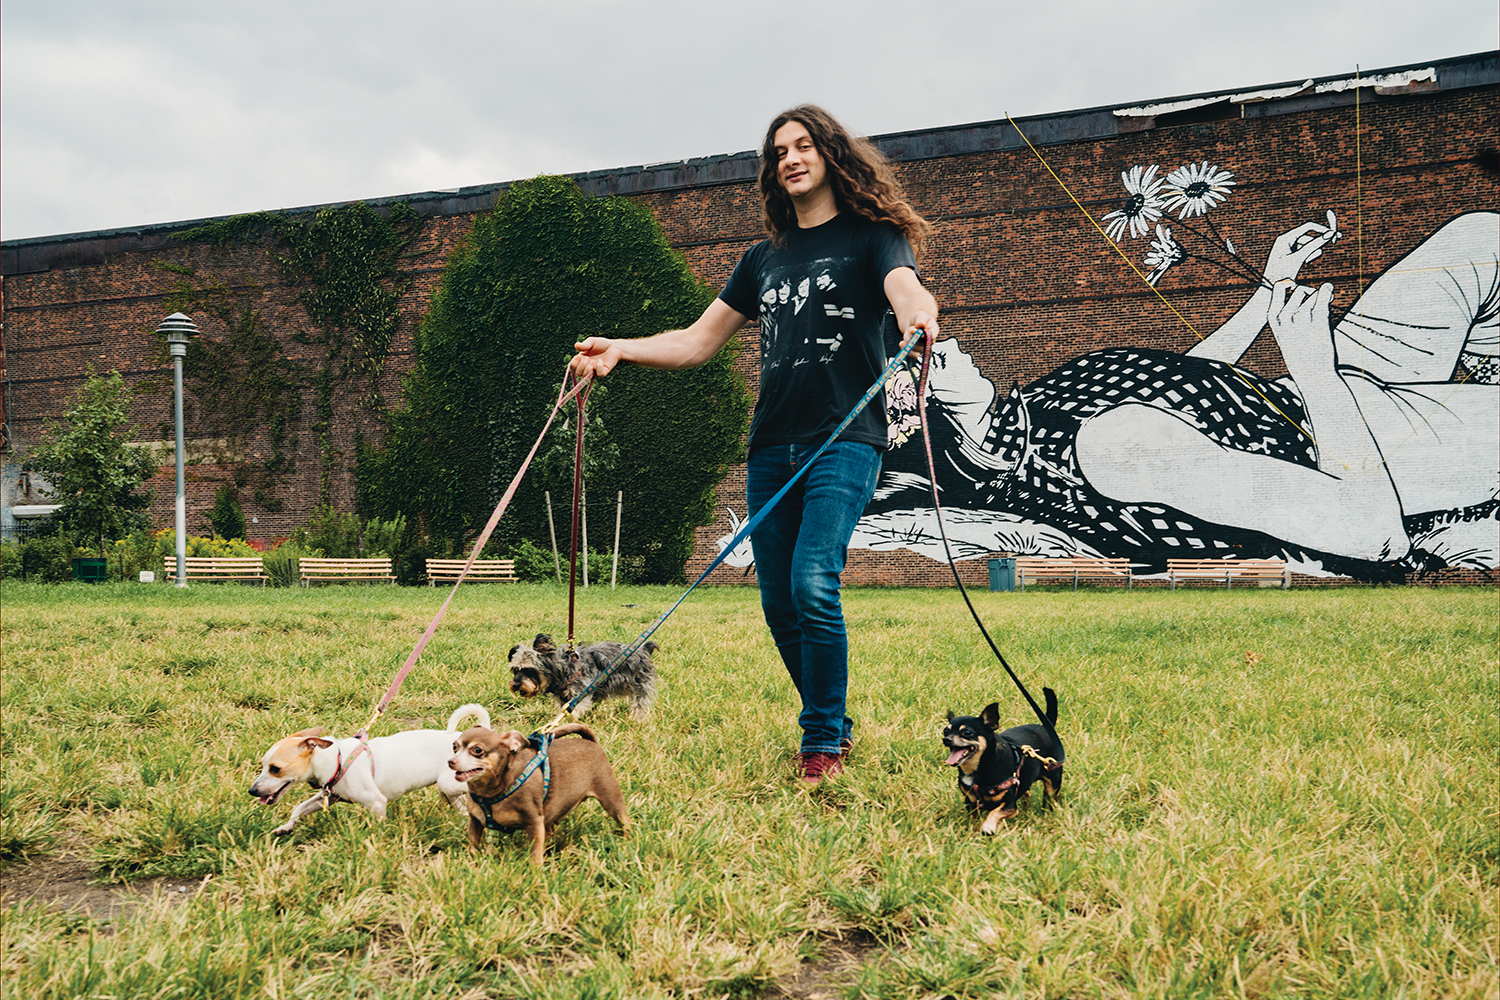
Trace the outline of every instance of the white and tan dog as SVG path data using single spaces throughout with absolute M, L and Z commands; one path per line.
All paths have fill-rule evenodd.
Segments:
M 289 834 L 298 820 L 342 800 L 366 806 L 377 821 L 385 818 L 387 805 L 410 791 L 436 784 L 439 791 L 458 809 L 466 812 L 467 787 L 456 779 L 448 764 L 458 723 L 472 714 L 484 728 L 490 726 L 490 715 L 482 705 L 468 703 L 452 712 L 445 730 L 413 730 L 368 740 L 368 750 L 358 756 L 334 785 L 329 784 L 360 743 L 354 736 L 336 741 L 322 738 L 323 727 L 299 731 L 274 743 L 263 757 L 260 776 L 249 786 L 249 794 L 263 805 L 275 805 L 292 785 L 304 781 L 320 792 L 298 805 L 287 822 L 271 832 L 278 837 Z

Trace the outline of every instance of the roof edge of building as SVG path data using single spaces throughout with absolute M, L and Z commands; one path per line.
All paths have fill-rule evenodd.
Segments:
M 1061 112 L 876 135 L 869 138 L 892 160 L 902 162 L 1022 147 L 1104 139 L 1172 125 L 1245 117 L 1259 117 L 1354 104 L 1356 91 L 1371 90 L 1376 101 L 1500 84 L 1500 49 L 1353 73 Z M 176 233 L 235 216 L 217 217 L 0 241 L 0 275 L 23 274 L 102 263 L 106 254 L 171 246 Z M 660 163 L 619 167 L 568 174 L 585 192 L 595 196 L 632 195 L 753 181 L 758 169 L 758 151 L 751 150 Z M 362 201 L 376 209 L 404 202 L 424 216 L 452 216 L 487 210 L 515 180 L 459 188 L 279 209 L 292 216 Z

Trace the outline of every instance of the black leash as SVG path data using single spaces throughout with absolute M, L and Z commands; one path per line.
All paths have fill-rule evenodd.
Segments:
M 1054 726 L 999 650 L 977 612 L 959 575 L 943 524 L 933 451 L 926 412 L 927 387 L 934 337 L 924 331 L 924 349 L 918 387 L 918 407 L 933 499 L 934 510 L 940 535 L 949 566 L 956 584 L 973 619 L 995 656 L 1017 687 L 1055 743 L 1062 744 Z

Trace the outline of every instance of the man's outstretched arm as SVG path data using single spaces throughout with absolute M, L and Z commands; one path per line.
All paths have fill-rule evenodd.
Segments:
M 605 376 L 623 361 L 653 368 L 672 369 L 695 367 L 712 357 L 750 320 L 717 297 L 690 327 L 636 339 L 619 339 L 603 337 L 590 337 L 575 345 L 577 353 L 570 363 L 570 369 L 578 379 L 586 375 Z

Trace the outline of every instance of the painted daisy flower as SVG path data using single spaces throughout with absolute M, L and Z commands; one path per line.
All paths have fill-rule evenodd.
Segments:
M 1120 175 L 1129 196 L 1121 208 L 1104 216 L 1102 221 L 1107 223 L 1106 234 L 1117 243 L 1128 226 L 1131 238 L 1139 237 L 1148 233 L 1162 213 L 1164 205 L 1159 193 L 1164 181 L 1155 177 L 1159 166 L 1153 164 L 1148 169 L 1136 165 Z
M 1177 211 L 1179 219 L 1203 215 L 1226 199 L 1235 183 L 1232 172 L 1220 169 L 1205 160 L 1200 163 L 1191 163 L 1178 168 L 1167 175 L 1164 186 L 1163 197 L 1168 211 Z
M 1162 276 L 1173 266 L 1184 259 L 1186 255 L 1181 245 L 1173 238 L 1171 228 L 1158 224 L 1155 228 L 1155 238 L 1151 244 L 1151 248 L 1145 256 L 1144 261 L 1152 270 L 1146 278 L 1148 284 L 1155 286 Z

